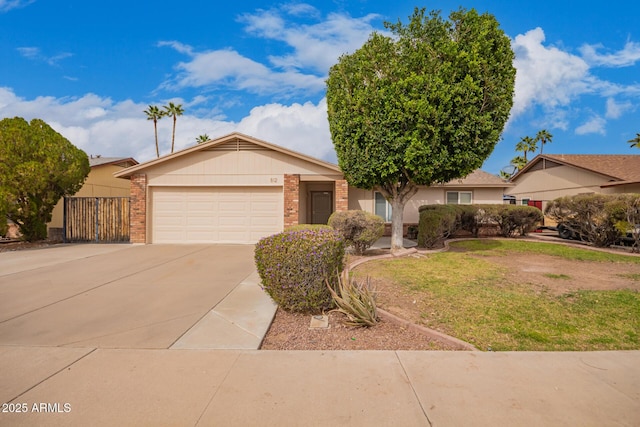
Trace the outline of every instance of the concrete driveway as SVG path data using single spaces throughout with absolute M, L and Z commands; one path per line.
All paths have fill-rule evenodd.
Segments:
M 0 259 L 0 345 L 92 347 L 96 348 L 165 349 L 171 346 L 219 303 L 240 283 L 254 272 L 253 246 L 243 245 L 62 245 L 54 248 L 3 253 Z

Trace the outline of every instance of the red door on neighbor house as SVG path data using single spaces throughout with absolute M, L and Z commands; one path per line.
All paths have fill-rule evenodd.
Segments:
M 528 206 L 532 206 L 537 208 L 541 210 L 542 210 L 542 201 L 538 200 L 530 200 L 527 202 Z

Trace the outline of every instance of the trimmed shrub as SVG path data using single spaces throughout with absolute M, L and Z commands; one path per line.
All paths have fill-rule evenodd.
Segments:
M 454 234 L 457 228 L 458 218 L 456 209 L 451 205 L 429 205 L 420 207 L 419 212 L 418 241 L 418 246 L 428 248 L 435 248 L 444 246 L 444 242 L 450 235 Z
M 470 231 L 476 238 L 482 226 L 499 225 L 500 234 L 506 237 L 511 237 L 517 235 L 525 235 L 536 228 L 538 222 L 542 221 L 543 216 L 541 211 L 535 207 L 494 204 L 485 204 L 481 205 L 427 205 L 419 207 L 420 219 L 418 241 L 419 246 L 429 248 L 442 247 L 446 239 L 453 235 L 459 230 Z
M 568 196 L 557 198 L 548 204 L 545 213 L 574 234 L 593 245 L 599 247 L 606 247 L 615 243 L 623 235 L 617 226 L 622 221 L 626 221 L 626 213 L 629 201 L 625 201 L 626 195 L 582 194 L 583 195 Z
M 299 225 L 294 225 L 287 228 L 283 231 L 290 231 L 311 230 L 318 230 L 322 229 L 333 230 L 331 226 L 323 224 L 297 224 Z
M 458 228 L 470 232 L 474 237 L 478 237 L 481 226 L 480 218 L 479 213 L 479 205 L 454 205 L 456 209 L 457 214 Z
M 384 234 L 384 223 L 383 219 L 376 215 L 360 210 L 351 210 L 346 211 L 334 212 L 328 220 L 328 224 L 340 233 L 344 239 L 347 245 L 352 246 L 357 255 L 361 255 Z
M 543 220 L 543 215 L 541 210 L 533 206 L 515 205 L 496 205 L 498 214 L 496 217 L 500 228 L 501 235 L 505 237 L 512 237 L 516 235 L 524 236 L 529 232 L 535 230 L 537 224 Z
M 344 242 L 339 233 L 331 229 L 320 228 L 285 231 L 262 239 L 257 243 L 255 250 L 255 261 L 264 289 L 281 308 L 288 311 L 318 313 L 333 307 L 333 300 L 327 285 L 335 287 L 338 279 L 336 273 L 343 271 L 344 257 Z

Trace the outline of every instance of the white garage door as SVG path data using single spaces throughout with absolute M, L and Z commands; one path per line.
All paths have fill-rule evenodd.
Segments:
M 228 188 L 214 187 L 154 187 L 152 191 L 152 243 L 255 243 L 261 238 L 281 231 L 283 227 L 283 194 L 282 187 L 232 187 Z

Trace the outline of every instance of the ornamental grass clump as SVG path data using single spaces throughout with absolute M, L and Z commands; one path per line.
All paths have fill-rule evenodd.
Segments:
M 264 289 L 281 308 L 287 311 L 310 313 L 319 313 L 335 306 L 326 282 L 331 286 L 336 286 L 338 279 L 335 274 L 336 271 L 341 272 L 344 266 L 345 245 L 339 233 L 329 229 L 303 229 L 287 231 L 264 238 L 257 243 L 255 251 L 255 261 Z
M 327 281 L 327 286 L 338 308 L 334 310 L 342 313 L 346 315 L 347 319 L 344 323 L 349 326 L 366 327 L 375 326 L 378 321 L 376 301 L 377 293 L 370 283 L 370 279 L 368 276 L 365 282 L 358 283 L 354 278 L 349 278 L 347 274 L 337 275 L 338 279 L 337 287 L 333 288 Z

